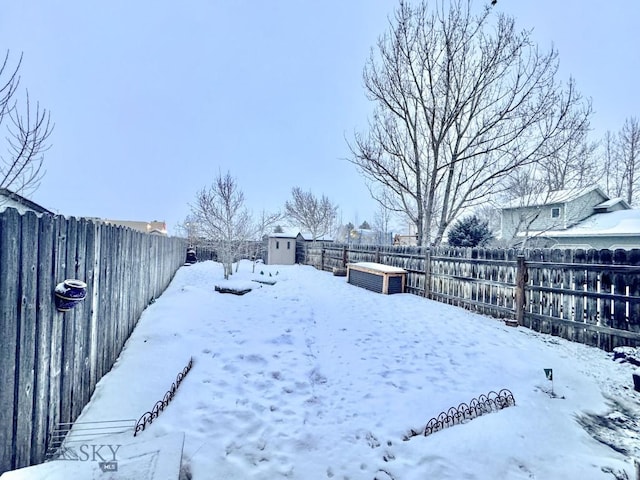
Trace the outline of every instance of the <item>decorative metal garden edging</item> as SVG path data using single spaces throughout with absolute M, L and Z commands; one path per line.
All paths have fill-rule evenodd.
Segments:
M 168 405 L 174 397 L 177 390 L 185 376 L 188 374 L 192 367 L 193 363 L 193 358 L 190 358 L 189 362 L 182 371 L 178 373 L 176 380 L 171 386 L 171 387 L 165 394 L 162 400 L 157 401 L 153 408 L 149 411 L 145 412 L 136 423 L 134 431 L 134 436 L 136 436 L 138 432 L 143 431 L 147 425 L 150 425 Z
M 462 403 L 457 407 L 452 407 L 446 412 L 442 412 L 436 417 L 430 419 L 423 431 L 416 431 L 412 429 L 409 434 L 403 440 L 408 440 L 412 437 L 422 434 L 426 436 L 448 427 L 463 423 L 485 414 L 495 412 L 516 404 L 513 394 L 507 389 L 503 389 L 498 392 L 492 391 L 486 395 L 482 394 L 477 398 L 472 399 L 468 404 Z

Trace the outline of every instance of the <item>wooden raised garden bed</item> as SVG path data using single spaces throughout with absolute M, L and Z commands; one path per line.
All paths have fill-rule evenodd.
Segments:
M 404 293 L 406 281 L 406 270 L 399 268 L 371 262 L 359 262 L 347 264 L 347 282 L 354 285 L 379 293 L 387 294 Z

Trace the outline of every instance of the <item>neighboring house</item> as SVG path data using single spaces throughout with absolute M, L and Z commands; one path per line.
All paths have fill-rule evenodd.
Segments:
M 28 199 L 20 195 L 5 188 L 0 188 L 0 211 L 6 208 L 16 208 L 21 215 L 31 210 L 37 214 L 48 214 L 55 215 L 55 213 Z
M 530 247 L 587 248 L 640 248 L 640 243 L 634 219 L 638 218 L 640 211 L 632 209 L 625 200 L 620 198 L 610 199 L 598 186 L 589 188 L 557 191 L 536 197 L 527 202 L 523 199 L 517 199 L 501 210 L 501 238 L 516 246 L 525 243 Z
M 129 221 L 105 219 L 104 218 L 103 222 L 107 224 L 126 227 L 146 233 L 166 236 L 167 232 L 166 223 L 163 221 L 153 221 L 149 222 L 141 221 Z
M 592 215 L 595 207 L 611 199 L 598 187 L 564 190 L 551 192 L 530 198 L 517 198 L 501 209 L 501 239 L 516 243 L 524 238 L 540 236 L 540 232 L 566 229 Z

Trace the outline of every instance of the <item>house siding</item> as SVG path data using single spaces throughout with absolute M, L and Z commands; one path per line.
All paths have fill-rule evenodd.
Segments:
M 558 230 L 564 228 L 566 213 L 564 204 L 553 204 L 549 205 L 528 207 L 523 207 L 511 209 L 506 209 L 502 211 L 502 237 L 507 240 L 513 239 L 517 233 L 527 230 L 530 231 L 539 231 Z M 560 208 L 559 218 L 552 218 L 552 208 Z
M 594 207 L 608 199 L 599 192 L 600 191 L 594 190 L 566 203 L 565 208 L 565 225 L 561 228 L 567 228 L 584 219 L 590 216 L 594 213 Z

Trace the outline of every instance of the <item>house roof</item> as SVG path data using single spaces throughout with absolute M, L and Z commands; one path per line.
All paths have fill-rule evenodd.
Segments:
M 616 198 L 610 199 L 595 206 L 593 210 L 599 211 L 597 210 L 605 211 L 619 204 L 625 209 L 631 209 L 631 206 L 621 196 Z
M 564 230 L 540 232 L 529 232 L 529 236 L 536 235 L 540 235 L 551 238 L 568 237 L 625 236 L 640 236 L 640 209 L 630 209 L 628 210 L 622 210 L 606 213 L 597 213 L 578 223 L 572 227 Z
M 507 203 L 503 209 L 512 209 L 526 207 L 532 207 L 566 203 L 574 200 L 594 191 L 598 192 L 607 202 L 609 199 L 608 195 L 597 186 L 590 187 L 558 190 L 530 196 L 519 197 Z
M 0 188 L 0 197 L 5 197 L 10 199 L 15 202 L 20 204 L 25 207 L 25 209 L 33 211 L 40 214 L 45 213 L 55 215 L 55 213 L 28 199 L 8 189 L 4 188 Z
M 166 223 L 163 221 L 157 221 L 155 220 L 150 222 L 142 221 L 114 220 L 110 219 L 104 219 L 103 221 L 108 224 L 126 227 L 146 233 L 153 233 L 157 234 L 166 235 L 167 234 Z

